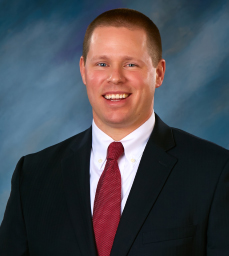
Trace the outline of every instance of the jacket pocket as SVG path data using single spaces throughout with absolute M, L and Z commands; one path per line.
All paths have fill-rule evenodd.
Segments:
M 180 239 L 189 238 L 193 237 L 195 232 L 196 226 L 189 226 L 185 227 L 181 227 L 162 229 L 156 229 L 152 231 L 143 233 L 143 244 L 154 243 L 165 241 Z

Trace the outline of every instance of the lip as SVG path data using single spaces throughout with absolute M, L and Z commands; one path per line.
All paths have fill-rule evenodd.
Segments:
M 114 91 L 116 92 L 112 91 L 109 91 L 102 94 L 102 96 L 103 96 L 107 94 L 131 94 L 131 93 L 123 91 Z
M 131 97 L 131 93 L 121 92 L 109 92 L 102 95 L 103 100 L 104 98 L 105 103 L 109 105 L 110 106 L 115 106 L 120 107 L 124 105 L 128 102 Z M 123 99 L 124 98 L 120 99 L 112 99 L 114 100 L 106 99 L 104 96 L 104 95 L 109 94 L 125 94 L 123 93 L 128 94 L 130 95 L 127 98 Z
M 104 99 L 106 99 L 108 101 L 113 101 L 111 102 L 118 101 L 122 101 L 120 100 L 124 101 L 126 99 L 130 97 L 131 93 L 122 92 L 118 91 L 120 92 L 106 92 L 106 93 L 102 95 Z M 117 94 L 122 95 L 124 94 L 129 95 L 125 98 L 113 99 L 108 99 L 104 96 L 107 95 L 113 95 L 111 94 L 116 95 Z

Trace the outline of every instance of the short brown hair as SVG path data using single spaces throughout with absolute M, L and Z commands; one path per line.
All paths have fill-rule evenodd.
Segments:
M 120 9 L 115 9 L 107 11 L 101 14 L 90 23 L 86 31 L 83 44 L 83 56 L 85 63 L 89 49 L 91 36 L 96 27 L 106 27 L 110 26 L 117 27 L 125 27 L 132 30 L 138 28 L 142 29 L 146 32 L 147 38 L 147 42 L 149 50 L 149 54 L 151 55 L 154 66 L 156 67 L 158 63 L 162 57 L 162 49 L 160 33 L 157 27 L 150 18 L 140 12 L 131 9 L 123 8 L 118 8 Z

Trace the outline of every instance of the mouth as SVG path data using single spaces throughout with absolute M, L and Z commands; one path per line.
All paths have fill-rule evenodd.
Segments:
M 129 97 L 131 94 L 125 93 L 121 94 L 123 93 L 119 94 L 121 93 L 117 94 L 107 94 L 103 95 L 104 98 L 111 101 L 118 101 L 123 100 Z

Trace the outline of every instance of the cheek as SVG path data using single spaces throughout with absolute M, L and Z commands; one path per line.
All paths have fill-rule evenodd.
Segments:
M 145 84 L 145 80 L 146 80 L 144 76 L 140 72 L 136 72 L 132 71 L 133 72 L 129 72 L 125 74 L 126 80 L 127 80 L 129 85 L 134 89 L 139 90 L 144 86 L 141 85 Z
M 154 95 L 155 89 L 155 85 L 156 79 L 155 72 L 149 72 L 144 78 L 144 86 L 143 86 L 146 93 L 149 94 L 148 97 L 152 97 Z
M 92 105 L 96 105 L 99 100 L 100 102 L 100 98 L 102 94 L 102 92 L 104 81 L 106 81 L 106 77 L 105 72 L 97 71 L 95 71 L 91 70 L 93 71 L 88 71 L 86 74 L 86 87 L 89 100 L 91 104 Z
M 88 72 L 86 75 L 86 85 L 88 96 L 97 94 L 99 91 L 101 82 L 100 81 L 100 77 L 94 72 Z
M 137 92 L 141 93 L 145 94 L 143 93 L 149 94 L 147 93 L 152 93 L 153 89 L 153 84 L 152 77 L 151 77 L 146 74 L 141 74 L 137 73 L 129 79 L 131 83 L 131 85 L 136 91 Z
M 136 95 L 135 99 L 139 107 L 146 106 L 148 107 L 152 104 L 155 90 L 155 86 L 154 77 L 150 75 L 146 74 L 142 75 L 143 74 L 138 74 L 132 79 L 132 83 L 135 90 L 135 95 Z
M 88 72 L 86 72 L 86 82 L 91 84 L 95 84 L 96 86 L 101 84 L 103 80 L 104 81 L 106 78 L 106 73 L 104 71 L 92 70 Z

